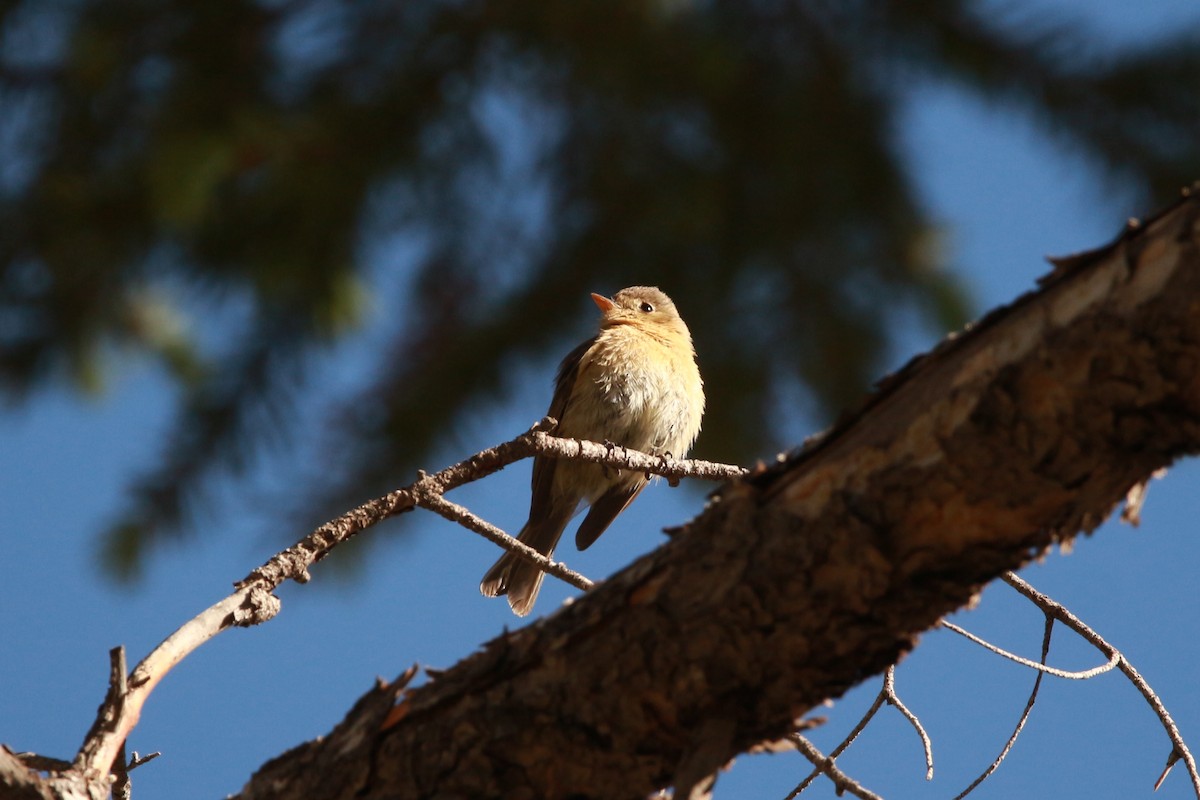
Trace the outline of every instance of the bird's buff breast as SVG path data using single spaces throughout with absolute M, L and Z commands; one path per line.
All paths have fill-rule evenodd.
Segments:
M 564 411 L 559 431 L 562 436 L 612 443 L 655 454 L 669 453 L 676 458 L 683 458 L 698 434 L 703 407 L 702 385 L 689 340 L 665 344 L 628 326 L 619 326 L 602 334 L 583 357 L 569 405 Z M 600 466 L 573 463 L 566 472 L 579 474 L 562 475 L 563 483 L 596 487 L 595 472 L 604 469 Z M 641 476 L 620 474 L 608 469 L 609 480 L 602 483 L 610 485 L 621 480 L 635 480 Z

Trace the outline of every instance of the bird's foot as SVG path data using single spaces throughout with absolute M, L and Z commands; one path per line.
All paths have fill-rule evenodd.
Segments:
M 668 450 L 658 455 L 660 463 L 660 468 L 665 472 L 670 465 L 671 460 L 673 460 L 673 456 Z M 663 475 L 669 486 L 674 487 L 678 486 L 680 482 L 679 476 L 669 475 Z M 647 478 L 651 477 L 647 474 Z

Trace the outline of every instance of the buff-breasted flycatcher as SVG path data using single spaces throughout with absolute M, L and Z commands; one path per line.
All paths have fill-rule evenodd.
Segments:
M 560 366 L 548 415 L 558 420 L 555 435 L 620 445 L 652 454 L 684 457 L 699 433 L 705 400 L 690 333 L 669 297 L 657 288 L 636 286 L 621 290 L 611 298 L 591 294 L 602 315 L 599 332 L 569 353 Z M 589 547 L 646 486 L 646 474 L 596 464 L 541 457 L 534 458 L 530 515 L 518 538 L 549 558 L 573 515 L 584 505 L 591 507 L 575 535 L 579 550 Z M 485 575 L 479 588 L 485 596 L 507 595 L 512 611 L 524 617 L 535 604 L 544 573 L 531 563 L 512 553 L 505 553 Z

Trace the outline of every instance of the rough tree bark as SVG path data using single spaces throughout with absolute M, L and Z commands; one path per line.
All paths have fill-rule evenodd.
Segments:
M 1040 287 L 890 377 L 863 408 L 789 458 L 724 487 L 701 514 L 655 551 L 545 620 L 499 638 L 422 688 L 377 685 L 329 736 L 297 747 L 263 766 L 243 789 L 241 798 L 629 798 L 672 784 L 680 798 L 730 758 L 758 743 L 783 737 L 804 712 L 895 662 L 936 620 L 967 603 L 983 584 L 1063 541 L 1095 528 L 1132 487 L 1179 456 L 1200 451 L 1200 201 L 1194 194 L 1100 250 L 1059 262 Z

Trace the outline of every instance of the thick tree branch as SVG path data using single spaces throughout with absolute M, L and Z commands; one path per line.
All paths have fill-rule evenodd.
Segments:
M 390 798 L 433 796 L 630 797 L 672 784 L 683 769 L 699 775 L 758 742 L 784 737 L 804 712 L 891 664 L 945 614 L 967 603 L 984 583 L 1099 524 L 1132 487 L 1176 458 L 1200 448 L 1200 202 L 1191 197 L 1102 250 L 1060 262 L 1039 290 L 992 314 L 889 379 L 863 409 L 784 462 L 723 488 L 702 515 L 661 547 L 551 617 L 498 639 L 429 684 L 405 693 L 398 713 L 374 735 L 352 739 L 335 734 L 264 767 L 241 792 L 244 798 L 308 797 L 312 782 L 354 765 L 356 772 L 325 797 Z

